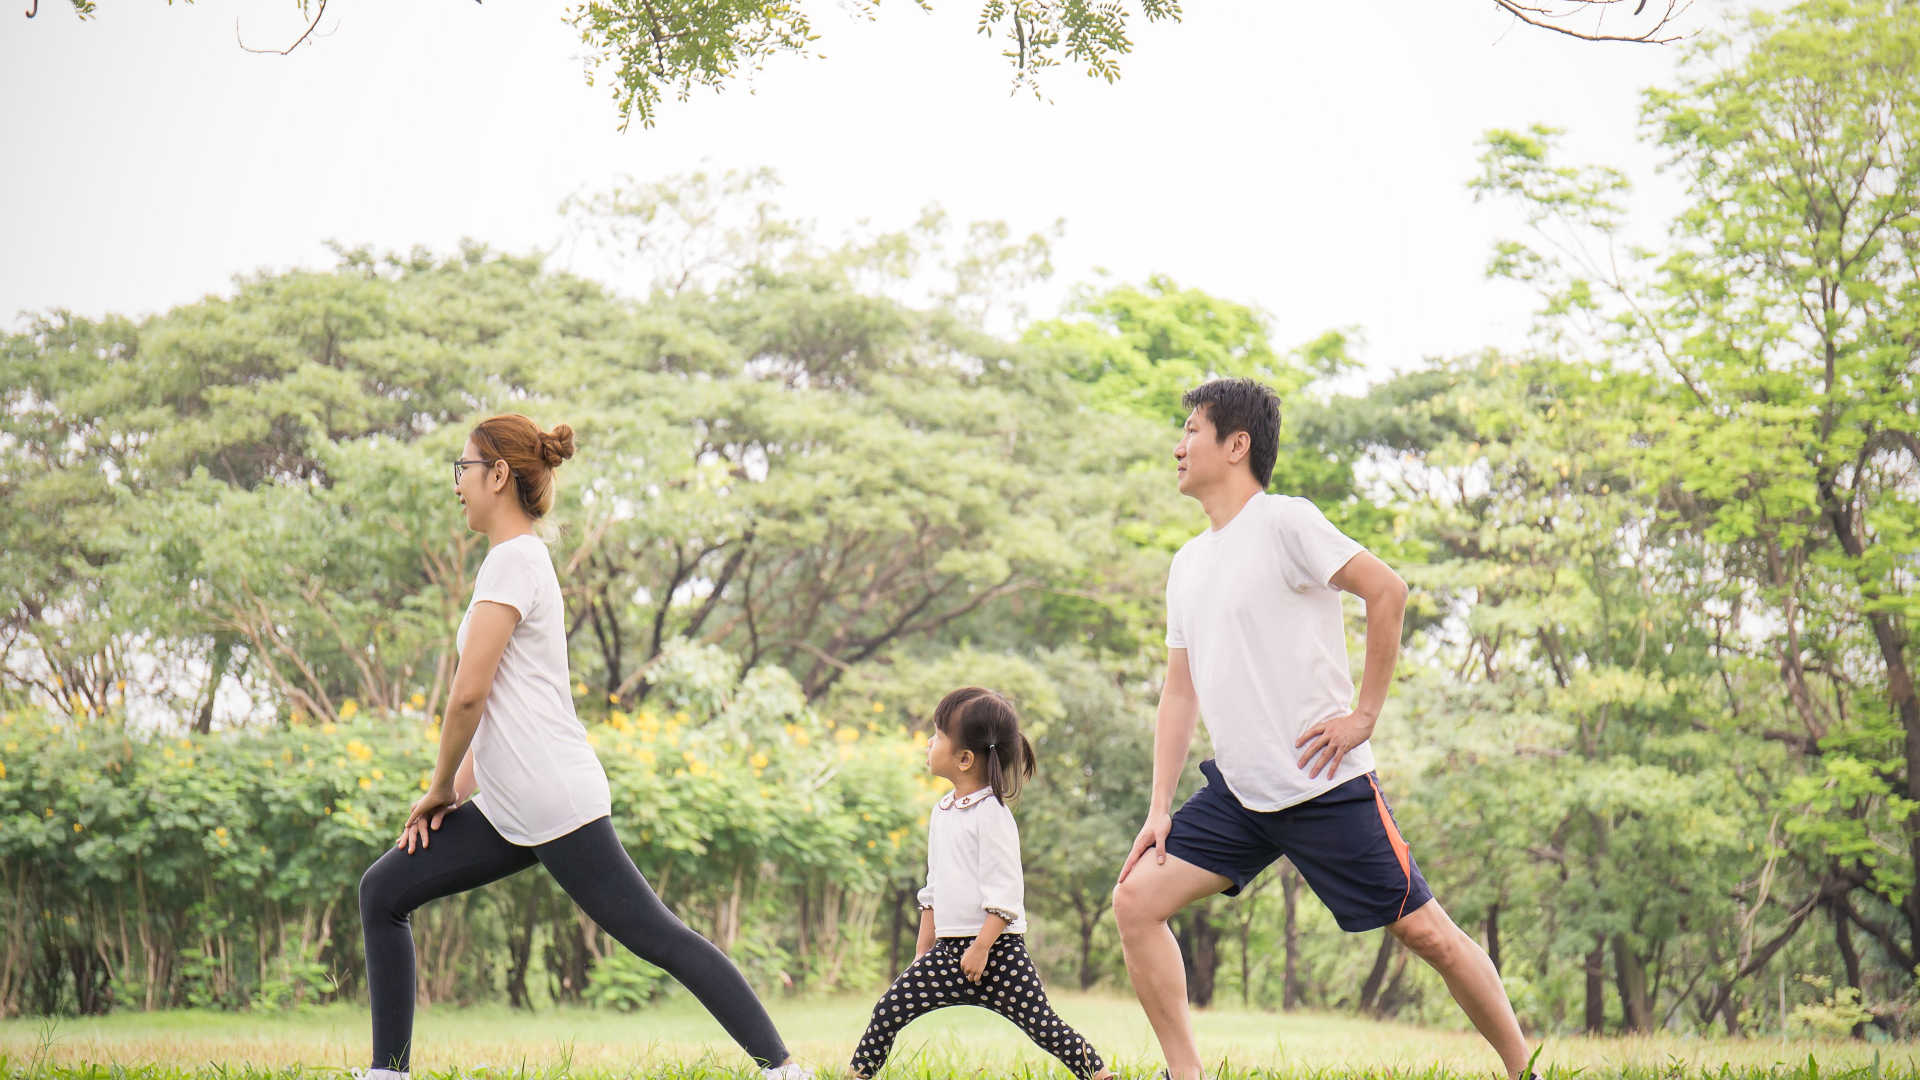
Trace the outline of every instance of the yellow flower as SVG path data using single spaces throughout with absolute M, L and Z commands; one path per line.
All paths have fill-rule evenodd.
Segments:
M 576 684 L 575 691 L 576 695 L 584 695 L 588 692 L 588 688 L 584 682 L 577 682 Z
M 928 742 L 928 736 L 926 732 L 917 730 L 914 734 L 914 745 L 916 749 L 924 749 Z
M 637 715 L 638 726 L 644 731 L 652 732 L 658 729 L 659 721 L 649 710 L 643 709 Z
M 428 790 L 430 786 L 429 778 L 422 778 L 419 783 L 420 790 L 424 792 Z
M 50 818 L 53 816 L 53 812 L 52 808 L 46 808 L 44 811 L 44 815 L 46 818 Z
M 383 770 L 376 768 L 371 771 L 371 777 L 375 780 L 379 780 L 384 779 L 384 774 Z
M 321 726 L 321 733 L 325 735 L 333 735 L 337 730 L 336 725 L 328 721 Z
M 640 735 L 640 738 L 643 743 L 652 743 L 655 737 L 652 731 L 643 730 Z
M 850 727 L 837 728 L 834 736 L 837 741 L 843 744 L 849 744 L 858 740 L 860 736 L 858 729 Z
M 877 714 L 886 712 L 886 707 L 883 703 L 875 701 L 872 705 L 872 711 Z
M 6 770 L 4 762 L 0 762 L 0 780 L 4 780 L 6 776 Z
M 877 840 L 869 839 L 866 846 L 869 848 L 875 848 L 877 845 Z
M 325 814 L 331 816 L 335 810 L 331 805 L 325 808 Z M 425 783 L 423 780 L 423 791 L 425 788 Z
M 763 769 L 771 762 L 765 754 L 760 752 L 755 752 L 750 759 L 750 765 L 756 769 Z
M 216 827 L 214 833 L 217 838 L 224 839 L 230 834 L 225 827 Z
M 810 744 L 811 739 L 807 732 L 796 729 L 793 733 L 793 739 L 796 744 L 803 747 Z
M 653 751 L 644 747 L 635 750 L 634 757 L 644 765 L 649 766 L 655 765 L 656 757 Z
M 357 780 L 358 786 L 363 790 L 371 789 L 372 782 L 369 777 L 363 776 Z
M 338 710 L 339 719 L 344 722 L 349 721 L 359 712 L 359 704 L 354 699 L 347 699 L 341 705 Z
M 430 725 L 426 732 L 426 736 L 429 741 L 436 743 L 440 740 L 441 734 L 440 724 L 436 721 L 434 724 Z
M 425 703 L 425 696 L 416 692 L 409 699 L 412 707 L 417 709 L 423 707 Z
M 84 831 L 84 825 L 78 821 L 73 824 L 73 832 L 78 833 Z
M 690 721 L 689 714 L 684 711 L 678 711 L 673 714 L 673 722 L 677 724 L 684 725 Z
M 610 693 L 606 696 L 608 697 L 608 702 L 615 705 L 619 704 L 619 696 L 614 693 Z
M 705 762 L 698 760 L 694 760 L 689 763 L 689 770 L 693 776 L 697 777 L 706 775 L 710 769 Z
M 355 739 L 349 742 L 346 747 L 347 752 L 354 760 L 364 762 L 370 759 L 373 755 L 371 748 L 359 740 Z

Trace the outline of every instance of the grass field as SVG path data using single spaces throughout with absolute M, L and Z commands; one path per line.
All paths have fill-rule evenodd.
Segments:
M 273 1015 L 178 1012 L 50 1021 L 23 1019 L 0 1022 L 0 1077 L 27 1080 L 320 1080 L 367 1063 L 369 1020 L 361 1007 L 333 1006 L 293 1014 Z M 653 1077 L 669 1080 L 708 1080 L 751 1075 L 747 1060 L 695 1002 L 683 995 L 638 1014 L 581 1010 L 423 1009 L 418 1016 L 414 1065 L 418 1076 L 540 1080 Z M 1223 1080 L 1369 1080 L 1391 1076 L 1435 1080 L 1493 1076 L 1498 1061 L 1475 1036 L 1322 1014 L 1275 1014 L 1219 1008 L 1195 1016 L 1203 1049 Z M 1920 1077 L 1920 1045 L 1761 1038 L 1737 1041 L 1657 1037 L 1629 1039 L 1552 1038 L 1538 1060 L 1544 1075 L 1599 1080 L 1821 1080 L 1833 1077 Z M 979 1009 L 950 1009 L 918 1021 L 906 1030 L 880 1080 L 930 1080 L 948 1077 L 1068 1077 L 1067 1073 L 1000 1018 Z M 852 997 L 772 1002 L 770 1008 L 796 1057 L 826 1076 L 840 1076 L 872 1002 Z M 1059 993 L 1053 999 L 1063 1018 L 1087 1035 L 1124 1077 L 1154 1076 L 1159 1061 L 1139 1006 L 1128 997 Z

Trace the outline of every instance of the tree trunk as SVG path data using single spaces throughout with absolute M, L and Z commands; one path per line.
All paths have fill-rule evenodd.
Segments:
M 1374 963 L 1362 987 L 1359 1003 L 1361 1011 L 1372 1013 L 1379 999 L 1396 941 L 1391 932 L 1382 931 L 1381 940 Z
M 1489 909 L 1486 920 L 1486 935 L 1488 955 L 1497 972 L 1501 966 L 1501 958 L 1499 927 L 1500 904 L 1496 901 Z
M 1596 940 L 1595 947 L 1586 955 L 1584 964 L 1585 984 L 1585 1016 L 1584 1031 L 1591 1035 L 1604 1034 L 1605 1022 L 1605 940 Z
M 1862 985 L 1859 957 L 1853 945 L 1847 918 L 1841 906 L 1841 899 L 1837 897 L 1827 906 L 1834 925 L 1837 946 L 1842 958 L 1848 985 L 1862 994 L 1860 1000 L 1864 1003 L 1865 997 Z M 1853 1024 L 1850 1034 L 1853 1039 L 1865 1038 L 1865 1022 Z
M 1211 922 L 1206 907 L 1196 905 L 1185 912 L 1180 937 L 1183 962 L 1186 969 L 1189 1003 L 1203 1007 L 1211 1005 L 1214 993 L 1216 972 L 1219 958 L 1218 947 L 1219 930 Z
M 1646 961 L 1634 951 L 1624 934 L 1616 933 L 1612 941 L 1618 989 L 1623 1011 L 1622 1025 L 1625 1032 L 1644 1033 L 1652 1029 L 1651 1004 L 1648 998 Z
M 1297 918 L 1297 899 L 1301 880 L 1290 862 L 1282 869 L 1280 880 L 1283 896 L 1284 960 L 1283 1009 L 1292 1010 L 1300 1006 L 1302 998 L 1298 975 L 1299 941 Z M 1387 940 L 1392 941 L 1392 934 L 1386 934 Z
M 220 632 L 215 634 L 206 693 L 194 720 L 193 731 L 200 734 L 210 734 L 214 706 L 219 686 L 224 680 L 229 666 L 236 635 L 231 632 Z
M 1079 919 L 1080 933 L 1080 953 L 1079 986 L 1083 992 L 1091 989 L 1096 980 L 1093 943 L 1094 935 L 1098 927 L 1100 916 L 1105 912 L 1105 906 L 1101 905 L 1096 911 L 1082 912 Z

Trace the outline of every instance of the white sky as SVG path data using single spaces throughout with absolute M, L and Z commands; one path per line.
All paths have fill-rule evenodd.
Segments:
M 1050 314 L 1066 287 L 1104 269 L 1129 282 L 1155 271 L 1268 311 L 1281 347 L 1335 326 L 1359 326 L 1373 371 L 1519 338 L 1530 300 L 1517 288 L 1485 282 L 1481 270 L 1503 222 L 1466 192 L 1482 130 L 1547 122 L 1570 129 L 1570 158 L 1613 163 L 1648 181 L 1658 154 L 1635 140 L 1640 89 L 1670 79 L 1675 47 L 1581 43 L 1514 24 L 1485 0 L 1310 5 L 1263 0 L 1188 0 L 1183 24 L 1135 27 L 1136 49 L 1113 86 L 1057 69 L 1045 83 L 1052 103 L 1012 95 L 1001 43 L 974 35 L 979 0 L 937 0 L 934 14 L 891 0 L 867 23 L 833 4 L 809 3 L 827 59 L 779 58 L 751 84 L 664 105 L 658 128 L 620 134 L 609 94 L 583 83 L 578 40 L 553 5 L 455 0 L 334 0 L 316 40 L 287 57 L 244 54 L 235 43 L 236 20 L 249 45 L 286 45 L 304 26 L 291 0 L 105 3 L 95 21 L 79 23 L 66 0 L 44 0 L 30 22 L 20 0 L 0 17 L 0 328 L 24 310 L 150 313 L 228 289 L 237 272 L 332 265 L 324 242 L 450 251 L 466 236 L 511 251 L 551 251 L 551 266 L 603 276 L 588 248 L 569 244 L 556 207 L 569 194 L 606 187 L 624 173 L 648 180 L 698 168 L 773 166 L 787 183 L 786 208 L 836 230 L 862 218 L 904 227 L 931 201 L 961 220 L 1003 218 L 1023 232 L 1066 218 L 1054 285 L 1033 298 L 1036 314 Z M 1640 196 L 1648 221 L 1672 205 L 1656 186 Z M 1720 14 L 1696 5 L 1689 26 L 1702 29 Z

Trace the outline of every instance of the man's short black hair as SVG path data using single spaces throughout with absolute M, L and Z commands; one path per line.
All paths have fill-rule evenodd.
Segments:
M 1186 392 L 1182 400 L 1183 407 L 1190 411 L 1204 407 L 1206 416 L 1215 428 L 1217 442 L 1223 442 L 1234 433 L 1245 431 L 1250 437 L 1249 467 L 1263 490 L 1269 485 L 1276 459 L 1281 417 L 1278 395 L 1263 383 L 1244 378 L 1215 379 Z

